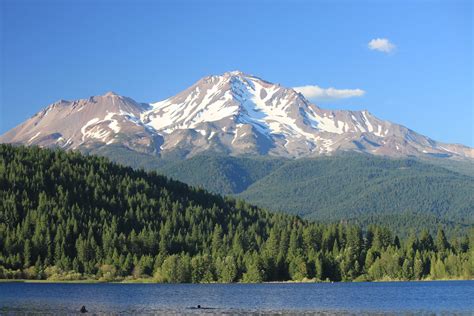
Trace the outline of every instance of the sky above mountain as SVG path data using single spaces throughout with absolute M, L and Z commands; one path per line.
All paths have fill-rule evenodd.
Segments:
M 400 123 L 437 140 L 474 146 L 473 81 L 473 9 L 471 1 L 359 1 L 355 3 L 347 1 L 84 1 L 24 1 L 3 0 L 0 4 L 1 35 L 0 88 L 0 135 L 58 99 L 78 99 L 112 90 L 142 102 L 156 102 L 167 98 L 188 87 L 201 77 L 237 69 L 300 91 L 310 100 L 325 108 L 360 110 L 365 108 L 380 118 Z

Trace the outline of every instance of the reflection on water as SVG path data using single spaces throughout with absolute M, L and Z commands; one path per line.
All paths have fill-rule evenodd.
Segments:
M 395 313 L 411 314 L 426 313 L 441 313 L 474 314 L 474 281 L 451 281 L 449 282 L 422 282 L 303 284 L 204 284 L 200 285 L 182 284 L 178 285 L 168 284 L 86 284 L 0 283 L 0 314 L 65 314 L 78 313 L 83 304 L 91 314 L 218 314 L 223 315 L 256 314 L 260 315 L 307 314 L 363 314 L 372 313 L 376 314 Z

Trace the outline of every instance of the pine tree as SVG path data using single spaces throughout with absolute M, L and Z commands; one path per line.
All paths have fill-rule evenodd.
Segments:
M 437 251 L 440 252 L 444 252 L 449 248 L 449 244 L 445 235 L 444 231 L 440 226 L 438 229 L 435 245 Z
M 23 266 L 26 268 L 31 266 L 31 260 L 32 256 L 31 252 L 31 244 L 29 239 L 26 239 L 24 243 L 23 260 Z

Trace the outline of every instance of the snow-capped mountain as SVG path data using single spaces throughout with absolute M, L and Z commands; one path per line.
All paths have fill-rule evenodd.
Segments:
M 205 77 L 181 93 L 162 101 L 149 104 L 138 103 L 129 98 L 119 96 L 113 93 L 72 102 L 60 101 L 48 107 L 20 125 L 0 137 L 0 142 L 35 144 L 42 146 L 58 146 L 69 149 L 78 149 L 119 144 L 138 151 L 156 154 L 178 152 L 185 157 L 205 151 L 216 151 L 236 155 L 244 154 L 257 155 L 265 154 L 288 157 L 314 156 L 342 151 L 358 151 L 377 155 L 398 156 L 428 156 L 474 158 L 474 149 L 461 145 L 440 143 L 419 134 L 403 126 L 379 119 L 366 111 L 324 110 L 311 103 L 295 91 L 234 70 L 221 75 Z
M 36 114 L 26 121 L 0 137 L 0 142 L 15 143 L 30 145 L 38 145 L 44 147 L 60 147 L 66 149 L 78 149 L 119 143 L 139 151 L 152 152 L 154 148 L 161 144 L 162 138 L 150 128 L 140 121 L 140 114 L 149 109 L 149 104 L 140 104 L 129 98 L 120 96 L 112 92 L 108 92 L 104 95 L 73 101 L 60 100 L 52 104 Z

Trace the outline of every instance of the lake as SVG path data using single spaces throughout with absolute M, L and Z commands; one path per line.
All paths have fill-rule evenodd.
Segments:
M 409 313 L 441 313 L 474 314 L 474 281 L 439 281 L 437 282 L 390 282 L 368 283 L 320 283 L 230 284 L 76 284 L 42 283 L 0 283 L 0 314 L 46 313 L 55 314 L 75 313 L 84 305 L 90 313 L 105 314 L 185 314 L 201 313 L 218 314 L 324 314 Z M 199 304 L 201 309 L 195 308 Z

